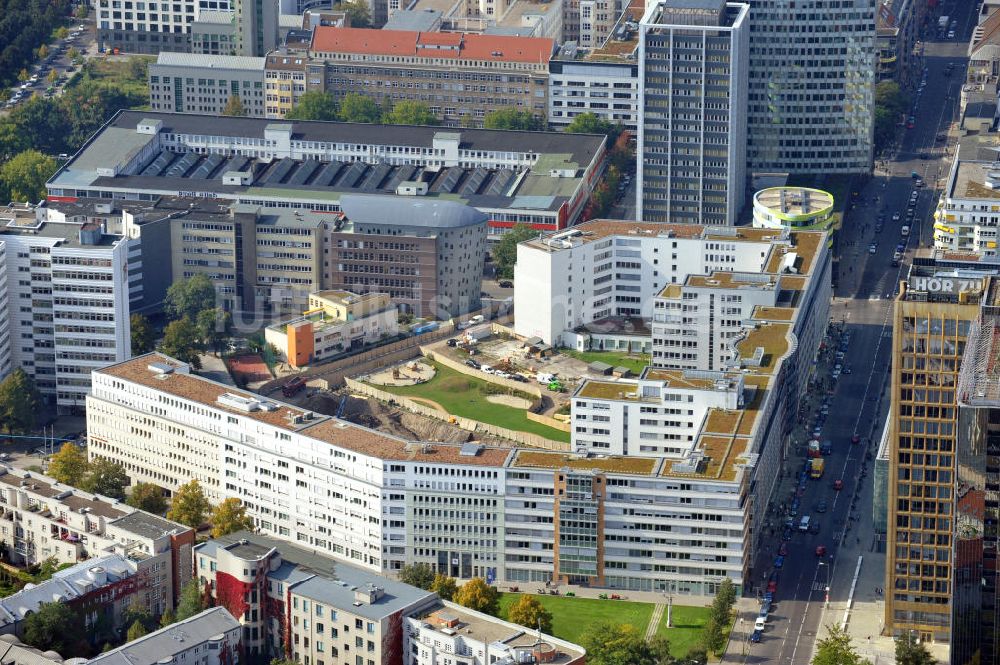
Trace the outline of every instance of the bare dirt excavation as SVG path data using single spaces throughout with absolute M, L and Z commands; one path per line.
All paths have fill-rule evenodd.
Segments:
M 312 411 L 328 415 L 336 415 L 340 407 L 342 400 L 346 400 L 341 417 L 348 421 L 409 440 L 457 443 L 469 441 L 474 439 L 488 445 L 503 446 L 512 446 L 511 442 L 501 438 L 471 432 L 439 420 L 409 412 L 397 406 L 362 397 L 352 396 L 346 387 L 334 392 L 317 392 L 304 400 L 301 406 Z

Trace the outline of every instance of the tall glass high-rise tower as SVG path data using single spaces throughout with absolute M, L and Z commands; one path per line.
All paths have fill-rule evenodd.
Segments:
M 753 172 L 830 173 L 863 173 L 871 169 L 872 159 L 876 24 L 876 5 L 874 0 L 750 0 L 750 70 L 748 102 L 748 166 Z

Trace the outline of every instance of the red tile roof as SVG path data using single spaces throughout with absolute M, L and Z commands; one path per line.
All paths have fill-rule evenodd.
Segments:
M 314 31 L 311 51 L 323 53 L 341 53 L 432 57 L 465 60 L 536 63 L 548 63 L 555 47 L 554 40 L 547 38 L 451 33 L 442 33 L 319 26 Z

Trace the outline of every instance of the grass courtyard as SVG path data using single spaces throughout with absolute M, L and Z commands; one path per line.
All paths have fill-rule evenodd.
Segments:
M 633 624 L 642 634 L 647 630 L 654 608 L 653 603 L 592 599 L 561 596 L 535 595 L 536 599 L 552 614 L 553 636 L 579 644 L 591 625 L 603 621 Z M 683 657 L 693 647 L 697 645 L 708 616 L 708 608 L 673 605 L 673 628 L 667 628 L 665 612 L 655 634 L 669 640 L 674 657 Z M 500 616 L 505 619 L 508 608 L 523 594 L 513 593 L 500 593 Z
M 582 352 L 568 349 L 560 349 L 559 352 L 587 363 L 602 362 L 615 367 L 621 366 L 629 369 L 636 375 L 640 374 L 650 361 L 650 354 L 642 353 L 632 353 L 605 351 L 586 351 Z
M 666 611 L 663 615 L 657 629 L 657 635 L 668 639 L 671 646 L 671 652 L 676 658 L 684 655 L 691 649 L 697 646 L 700 641 L 704 627 L 709 617 L 709 608 L 673 605 L 672 610 L 672 628 L 667 627 Z
M 425 383 L 412 386 L 378 386 L 382 390 L 403 396 L 426 399 L 435 402 L 452 415 L 469 418 L 513 430 L 532 433 L 554 441 L 569 442 L 571 434 L 527 419 L 525 410 L 490 402 L 486 399 L 492 390 L 496 395 L 497 385 L 457 371 L 438 363 L 424 360 L 435 367 L 436 375 Z

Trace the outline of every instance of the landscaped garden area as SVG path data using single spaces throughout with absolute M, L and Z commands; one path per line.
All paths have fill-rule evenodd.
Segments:
M 638 376 L 650 362 L 650 354 L 644 353 L 630 353 L 615 351 L 586 351 L 582 352 L 568 349 L 560 349 L 559 352 L 587 363 L 602 362 L 615 367 L 626 367 Z
M 421 401 L 433 407 L 437 406 L 450 414 L 517 431 L 532 433 L 554 441 L 570 442 L 570 433 L 528 420 L 525 410 L 489 401 L 490 395 L 508 395 L 531 398 L 529 394 L 520 394 L 501 385 L 462 373 L 436 362 L 425 361 L 435 368 L 436 372 L 433 378 L 424 383 L 410 386 L 378 386 L 381 390 Z

